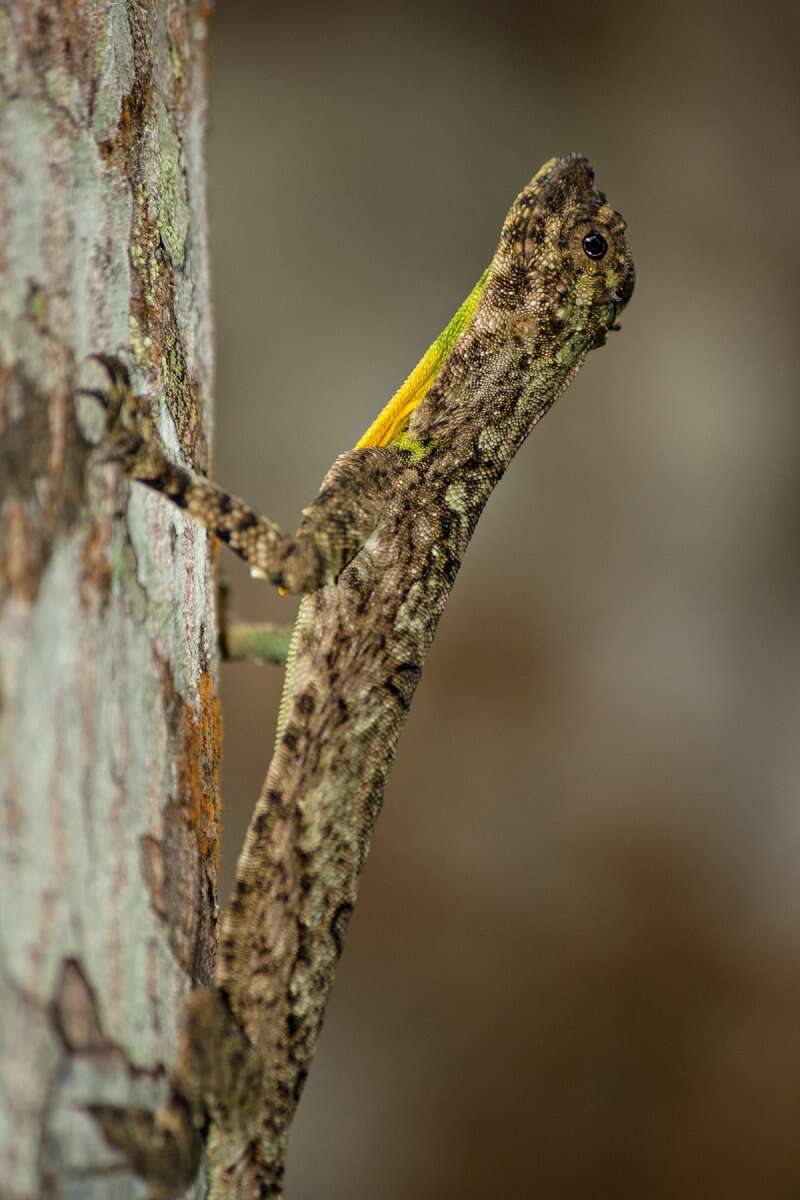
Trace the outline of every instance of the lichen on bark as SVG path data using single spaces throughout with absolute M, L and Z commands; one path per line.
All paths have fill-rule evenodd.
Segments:
M 33 0 L 25 5 L 0 3 L 0 804 L 3 901 L 0 910 L 0 1186 L 4 1199 L 139 1196 L 142 1186 L 117 1164 L 84 1106 L 99 1102 L 153 1106 L 163 1097 L 165 1065 L 172 1057 L 182 997 L 192 984 L 211 981 L 216 913 L 219 730 L 213 578 L 206 535 L 179 512 L 129 487 L 95 447 L 91 405 L 74 402 L 90 354 L 101 351 L 126 355 L 138 388 L 153 397 L 153 417 L 172 454 L 207 468 L 212 364 L 207 263 L 204 165 L 206 6 L 195 0 L 90 0 L 77 4 Z

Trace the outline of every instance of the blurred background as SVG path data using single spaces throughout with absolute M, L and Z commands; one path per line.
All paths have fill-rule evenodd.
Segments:
M 545 158 L 576 149 L 592 157 L 600 186 L 627 219 L 639 282 L 622 328 L 535 432 L 490 502 L 466 558 L 404 732 L 320 1046 L 293 1133 L 288 1178 L 291 1200 L 661 1197 L 800 1197 L 799 563 L 800 503 L 797 323 L 800 167 L 796 5 L 681 4 L 279 4 L 221 0 L 213 19 L 209 167 L 217 346 L 215 475 L 291 529 L 336 454 L 351 447 L 470 289 L 490 257 L 509 202 Z M 271 751 L 281 672 L 238 664 L 224 667 L 224 888 Z M 239 616 L 289 621 L 295 609 L 223 557 Z

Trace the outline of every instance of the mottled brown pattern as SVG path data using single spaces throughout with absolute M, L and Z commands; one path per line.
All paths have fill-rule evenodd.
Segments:
M 433 387 L 411 418 L 409 434 L 427 450 L 422 457 L 394 447 L 353 451 L 336 462 L 293 539 L 209 482 L 168 462 L 152 438 L 136 433 L 137 412 L 118 364 L 107 361 L 116 385 L 112 390 L 112 435 L 127 471 L 193 513 L 247 561 L 288 590 L 311 592 L 301 604 L 278 744 L 238 865 L 233 898 L 223 923 L 215 991 L 197 992 L 189 1005 L 184 1053 L 176 1069 L 177 1088 L 198 1121 L 210 1118 L 208 1150 L 215 1198 L 280 1197 L 287 1133 L 315 1047 L 362 866 L 399 735 L 436 628 L 473 529 L 490 494 L 524 439 L 575 375 L 588 350 L 602 345 L 633 290 L 634 273 L 621 219 L 594 188 L 592 168 L 584 157 L 570 156 L 546 163 L 514 203 L 505 221 L 486 289 L 473 322 L 454 347 Z M 601 233 L 607 248 L 594 259 L 587 251 L 584 238 Z

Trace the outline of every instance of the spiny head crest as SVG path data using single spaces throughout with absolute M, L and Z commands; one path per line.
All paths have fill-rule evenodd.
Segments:
M 594 188 L 594 172 L 588 159 L 575 154 L 547 161 L 515 200 L 504 224 L 488 289 L 494 307 L 507 311 L 511 336 L 528 344 L 535 341 L 538 354 L 548 356 L 567 366 L 579 361 L 587 351 L 603 344 L 634 289 L 634 267 L 626 239 L 624 219 L 607 204 L 605 195 Z

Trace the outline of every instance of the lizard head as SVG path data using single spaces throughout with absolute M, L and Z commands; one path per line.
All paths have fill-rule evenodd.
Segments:
M 634 288 L 634 269 L 625 238 L 625 221 L 607 205 L 605 196 L 593 188 L 593 169 L 585 157 L 573 155 L 547 161 L 516 199 L 506 219 L 494 259 L 447 326 L 362 437 L 356 447 L 383 447 L 404 436 L 413 416 L 447 364 L 464 363 L 463 335 L 482 354 L 507 344 L 509 336 L 525 352 L 528 378 L 542 377 L 549 388 L 555 375 L 563 377 L 575 368 L 589 350 L 603 344 Z M 401 448 L 411 449 L 413 440 Z
M 505 221 L 487 290 L 494 308 L 507 312 L 511 337 L 528 345 L 535 344 L 537 355 L 568 367 L 578 363 L 588 351 L 604 344 L 609 331 L 619 328 L 616 320 L 634 291 L 634 267 L 626 239 L 624 219 L 607 204 L 605 195 L 594 188 L 594 171 L 586 157 L 571 155 L 545 163 L 515 201 Z

